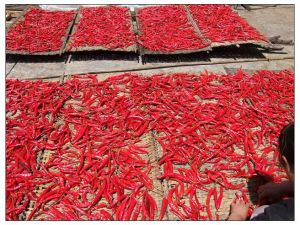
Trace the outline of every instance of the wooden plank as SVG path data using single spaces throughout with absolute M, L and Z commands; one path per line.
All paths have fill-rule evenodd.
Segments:
M 24 14 L 28 11 L 29 8 L 28 7 L 22 11 L 19 15 L 19 16 L 15 18 L 15 19 L 11 21 L 12 23 L 7 26 L 7 30 L 10 30 L 8 29 L 13 28 L 13 26 L 15 26 L 18 22 L 19 21 L 23 18 Z
M 16 18 L 20 16 L 20 13 L 21 15 L 23 11 L 14 11 L 6 10 L 6 21 L 8 21 L 14 18 Z
M 63 38 L 62 37 L 63 43 L 60 50 L 60 56 L 63 53 L 67 44 L 68 39 L 76 20 L 79 12 L 78 9 L 74 11 L 77 12 L 74 15 L 73 19 L 70 23 L 65 36 Z
M 17 11 L 21 11 L 26 10 L 29 6 L 33 6 L 35 5 L 23 4 L 6 4 L 5 7 L 6 10 Z
M 197 34 L 209 44 L 211 44 L 211 41 L 203 35 L 196 23 L 191 14 L 187 6 L 188 5 L 183 5 L 184 8 L 186 12 L 189 22 L 191 23 L 195 30 Z

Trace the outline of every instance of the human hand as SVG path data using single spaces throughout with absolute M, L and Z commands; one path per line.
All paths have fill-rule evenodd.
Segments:
M 236 193 L 236 197 L 237 196 L 233 201 L 230 206 L 231 206 L 231 209 L 230 214 L 228 218 L 228 220 L 246 220 L 248 215 L 249 205 L 250 207 L 249 203 L 245 202 L 242 197 L 240 193 Z

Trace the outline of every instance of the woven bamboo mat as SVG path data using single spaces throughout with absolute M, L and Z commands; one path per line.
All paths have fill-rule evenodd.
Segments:
M 64 49 L 64 52 L 74 52 L 93 51 L 97 51 L 101 50 L 106 51 L 113 51 L 132 52 L 136 52 L 137 50 L 137 43 L 134 44 L 125 48 L 118 48 L 110 49 L 103 46 L 98 45 L 94 46 L 90 46 L 74 47 L 71 46 L 72 40 L 72 35 L 75 34 L 78 28 L 78 25 L 82 16 L 80 12 L 80 8 L 81 9 L 84 7 L 80 7 L 78 10 L 77 18 L 75 19 L 74 26 L 71 33 L 70 37 L 67 42 Z M 133 26 L 132 20 L 130 21 L 131 23 L 130 28 L 133 33 L 135 33 Z M 130 11 L 131 10 L 127 7 L 123 7 L 128 9 L 127 13 L 131 16 Z
M 61 38 L 62 42 L 62 44 L 59 51 L 49 51 L 39 52 L 29 53 L 31 52 L 21 50 L 21 51 L 6 50 L 6 54 L 23 55 L 60 55 L 63 53 L 65 46 L 66 45 L 69 33 L 70 33 L 77 15 L 77 13 L 75 10 L 73 17 L 74 18 L 70 21 L 68 26 L 66 30 L 66 34 Z M 23 11 L 19 17 L 17 18 L 16 19 L 10 27 L 9 25 L 7 32 L 19 23 L 23 21 L 24 21 L 24 17 L 26 14 L 30 9 L 31 8 L 27 8 L 27 9 Z
M 220 220 L 226 220 L 229 214 L 230 208 L 231 203 L 235 197 L 236 190 L 228 190 L 224 188 L 223 197 L 220 208 L 217 210 L 214 205 L 213 196 L 210 202 L 210 206 L 214 221 L 216 219 L 216 215 L 218 215 Z M 246 183 L 245 187 L 250 191 L 246 194 L 251 204 L 256 205 L 257 203 L 257 196 L 256 189 L 257 182 L 255 179 L 241 178 L 230 178 L 229 176 L 228 181 L 234 184 Z M 153 149 L 156 153 L 158 158 L 162 157 L 162 149 L 160 145 L 156 140 L 155 137 L 161 137 L 161 134 L 157 134 L 152 136 L 152 141 L 154 146 Z M 165 197 L 169 190 L 179 183 L 171 180 L 168 181 L 164 180 L 163 186 Z M 198 199 L 201 204 L 205 204 L 207 195 L 208 192 L 197 189 L 196 196 L 197 194 Z M 178 220 L 180 219 L 173 214 L 167 209 L 167 218 L 163 219 L 172 220 Z M 201 171 L 212 168 L 213 164 L 209 163 L 205 163 L 201 168 Z M 172 165 L 176 168 L 189 168 L 189 165 Z M 185 196 L 181 200 L 185 202 L 188 207 L 189 205 L 189 199 Z M 210 184 L 205 187 L 212 187 L 216 186 L 219 193 L 220 185 Z M 240 149 L 236 149 L 236 153 L 242 154 L 244 151 Z M 262 153 L 261 149 L 265 147 L 262 145 L 258 150 L 258 154 Z M 159 170 L 162 173 L 163 168 L 159 166 Z M 252 131 L 259 129 L 259 126 Z M 157 202 L 161 199 L 156 199 Z M 207 214 L 204 212 L 204 217 Z M 228 175 L 230 172 L 228 170 Z
M 229 46 L 237 46 L 251 44 L 265 48 L 267 48 L 271 46 L 272 44 L 269 42 L 258 40 L 251 40 L 235 41 L 231 41 L 215 42 L 211 41 L 208 39 L 210 42 L 210 47 L 213 48 Z M 185 8 L 187 12 L 187 15 L 191 18 L 190 20 L 195 24 L 194 27 L 196 27 L 199 31 L 201 34 L 201 30 L 196 23 L 191 12 L 190 11 L 189 7 L 186 5 L 185 4 Z M 244 17 L 243 19 L 246 21 L 247 21 Z M 241 17 L 240 14 L 239 16 Z
M 157 140 L 158 137 L 164 136 L 164 134 L 153 131 L 149 131 L 141 136 L 141 140 L 139 144 L 143 146 L 147 145 L 149 153 L 146 155 L 140 155 L 144 160 L 148 160 L 152 166 L 149 176 L 153 181 L 153 190 L 148 192 L 152 195 L 157 204 L 158 208 L 154 218 L 157 220 L 160 212 L 162 199 L 167 196 L 169 190 L 175 186 L 178 182 L 164 179 L 162 183 L 157 177 L 163 174 L 163 165 L 159 167 L 158 162 L 163 155 L 162 147 Z M 215 220 L 217 214 L 220 220 L 225 220 L 228 216 L 231 202 L 235 197 L 235 190 L 228 190 L 224 188 L 223 199 L 220 207 L 217 211 L 214 205 L 213 196 L 210 202 L 210 206 L 213 217 Z M 257 195 L 255 190 L 256 184 L 255 179 L 239 178 L 232 178 L 228 177 L 228 181 L 234 184 L 237 183 L 245 183 L 249 192 L 247 195 L 251 204 L 255 205 L 257 202 Z M 39 152 L 37 159 L 38 163 L 44 164 L 49 161 L 53 152 L 51 151 L 44 150 Z M 36 202 L 31 201 L 25 211 L 20 216 L 19 220 L 26 220 L 36 205 Z M 196 195 L 200 203 L 205 205 L 207 194 L 207 192 L 197 189 Z M 53 184 L 52 182 L 44 185 L 37 185 L 35 191 L 36 195 L 39 196 L 48 186 Z M 180 220 L 172 213 L 171 213 L 168 206 L 166 214 L 163 219 L 166 220 Z M 74 108 L 80 111 L 80 107 L 73 103 L 78 103 L 75 99 L 66 100 L 65 106 L 72 104 Z M 57 118 L 54 123 L 54 127 L 64 124 L 64 118 Z M 206 163 L 201 166 L 200 172 L 210 168 L 214 165 L 210 163 Z M 32 219 L 35 220 L 48 219 L 44 216 L 37 213 Z M 267 142 L 264 138 L 262 144 L 257 151 L 260 156 L 262 148 L 263 149 Z M 189 168 L 189 165 L 174 165 L 174 168 Z M 214 100 L 203 100 L 198 97 L 198 101 L 203 103 L 208 102 L 214 102 Z M 188 207 L 189 205 L 189 200 L 184 196 L 181 200 L 185 202 Z M 69 126 L 73 136 L 76 133 L 71 123 Z M 239 149 L 235 146 L 236 153 L 243 153 L 243 149 Z M 87 195 L 87 200 L 91 200 L 96 196 L 92 195 Z M 211 184 L 206 187 L 212 187 L 215 185 L 219 191 L 220 186 L 215 184 Z M 45 205 L 45 208 L 50 207 L 53 202 L 51 201 Z M 66 144 L 66 145 L 75 150 L 70 142 Z M 251 129 L 253 131 L 261 129 L 260 127 L 256 127 Z M 102 202 L 107 203 L 103 197 L 101 201 L 97 205 L 101 204 Z M 73 159 L 77 160 L 79 165 L 79 159 Z M 53 172 L 59 172 L 54 169 Z M 206 216 L 206 212 L 204 211 L 204 216 Z M 272 155 L 268 155 L 268 157 L 272 157 Z M 83 218 L 81 219 L 85 220 L 88 218 Z M 141 219 L 141 215 L 140 217 L 137 219 Z
M 200 52 L 210 51 L 212 47 L 208 46 L 200 49 L 186 50 L 178 50 L 171 52 L 153 51 L 146 48 L 139 44 L 139 49 L 140 55 L 164 55 L 185 54 Z M 194 29 L 196 34 L 207 42 L 209 42 L 208 40 L 204 38 L 200 31 L 191 17 L 187 15 L 188 19 L 190 24 L 191 24 Z M 138 14 L 140 9 L 135 8 L 134 11 L 136 16 L 136 20 L 137 32 L 138 36 L 140 36 L 142 35 L 141 28 L 141 23 L 139 19 Z M 142 9 L 146 7 L 141 8 Z M 147 6 L 150 7 L 152 6 Z

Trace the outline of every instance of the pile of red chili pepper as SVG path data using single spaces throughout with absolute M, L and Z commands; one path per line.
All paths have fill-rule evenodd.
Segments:
M 71 21 L 73 20 L 75 11 L 50 11 L 32 7 L 24 14 L 24 19 L 17 22 L 14 26 L 8 30 L 6 37 L 6 49 L 12 51 L 17 51 L 31 53 L 57 51 L 61 49 L 63 42 L 62 38 L 67 34 L 67 29 Z
M 268 40 L 262 35 L 253 27 L 251 26 L 242 18 L 235 12 L 234 12 L 230 6 L 210 4 L 206 5 L 200 5 L 189 5 L 188 7 L 192 15 L 202 34 L 213 42 L 221 43 L 224 42 L 228 42 L 247 41 L 251 40 L 258 41 L 263 41 L 268 42 Z
M 137 11 L 137 17 L 139 21 L 139 31 L 140 29 L 139 43 L 148 50 L 166 52 L 174 52 L 184 50 L 193 50 L 202 49 L 210 45 L 210 44 L 196 33 L 195 29 L 189 21 L 185 10 L 183 5 L 170 5 L 168 6 L 154 6 L 142 8 Z
M 80 8 L 80 19 L 77 27 L 75 33 L 71 37 L 70 44 L 70 48 L 83 47 L 87 47 L 100 46 L 109 49 L 123 49 L 131 46 L 136 43 L 135 35 L 131 29 L 131 17 L 130 12 L 128 8 L 122 7 L 108 6 L 110 7 L 98 7 Z
M 245 180 L 257 174 L 268 174 L 276 182 L 286 177 L 278 162 L 277 141 L 281 128 L 294 119 L 294 73 L 286 70 L 278 72 L 263 70 L 250 75 L 240 70 L 236 74 L 220 75 L 206 72 L 197 75 L 183 74 L 143 76 L 127 73 L 99 82 L 94 75 L 74 76 L 63 84 L 12 80 L 6 80 L 6 220 L 18 220 L 31 203 L 33 207 L 26 216 L 26 220 L 147 220 L 162 219 L 167 212 L 182 220 L 220 219 L 215 211 L 222 207 L 223 193 L 228 190 L 242 190 L 246 199 L 248 190 Z M 142 144 L 141 140 L 146 133 L 151 133 L 162 151 L 159 161 L 149 162 L 149 145 Z M 158 188 L 154 186 L 154 180 L 173 182 L 177 184 L 161 196 L 161 204 L 153 197 Z M 150 176 L 158 166 L 162 172 L 154 178 Z M 205 201 L 200 200 L 199 191 L 206 193 Z M 36 187 L 45 186 L 39 193 Z M 47 160 L 39 159 L 48 154 Z

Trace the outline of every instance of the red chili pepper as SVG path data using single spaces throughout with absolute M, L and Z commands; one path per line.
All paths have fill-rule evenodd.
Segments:
M 130 198 L 130 201 L 129 206 L 126 212 L 125 213 L 124 217 L 122 219 L 126 220 L 130 220 L 130 218 L 132 214 L 134 208 L 137 202 L 136 201 L 134 198 Z
M 125 209 L 126 207 L 126 203 L 127 203 L 129 199 L 128 195 L 126 195 L 124 200 L 123 200 L 119 206 L 116 211 L 116 220 L 121 220 L 124 214 Z
M 252 27 L 242 18 L 235 12 L 234 12 L 230 6 L 222 5 L 203 5 L 189 5 L 188 7 L 202 34 L 209 39 L 214 43 L 245 41 L 255 40 L 258 41 L 269 42 L 265 37 Z
M 101 188 L 100 186 L 100 189 L 93 200 L 88 208 L 89 209 L 95 205 L 101 198 L 106 187 L 106 183 L 104 179 L 102 186 Z
M 138 202 L 134 212 L 132 216 L 132 220 L 135 220 L 133 221 L 137 220 L 138 217 L 141 209 L 141 204 L 142 203 Z
M 67 29 L 70 23 L 73 19 L 76 11 L 53 11 L 30 7 L 28 11 L 24 15 L 24 20 L 19 21 L 8 30 L 6 37 L 6 49 L 8 50 L 20 52 L 25 52 L 29 54 L 34 53 L 41 52 L 58 51 L 61 49 L 63 42 L 62 40 L 65 35 L 67 35 Z
M 131 17 L 129 8 L 124 7 L 108 6 L 103 6 L 99 7 L 91 7 L 81 8 L 79 12 L 80 18 L 75 32 L 71 36 L 70 43 L 68 47 L 70 49 L 75 49 L 79 47 L 95 47 L 99 46 L 111 50 L 125 49 L 135 44 L 136 43 L 135 36 L 131 27 Z
M 167 209 L 168 204 L 168 200 L 165 198 L 163 198 L 162 201 L 161 209 L 159 217 L 159 220 L 162 220 L 163 219 Z
M 138 9 L 137 13 L 137 17 L 139 21 L 140 27 L 140 34 L 138 42 L 145 48 L 153 51 L 170 52 L 175 52 L 179 50 L 190 50 L 201 49 L 209 46 L 209 42 L 208 42 L 197 34 L 195 30 L 188 20 L 184 6 L 176 5 L 170 5 L 166 6 L 154 6 Z
M 74 137 L 74 142 L 78 141 L 79 139 L 80 141 L 81 136 L 82 138 L 87 129 L 87 125 L 84 126 L 83 125 Z
M 221 207 L 223 188 L 247 190 L 244 181 L 234 184 L 231 179 L 248 177 L 257 174 L 266 174 L 277 182 L 285 177 L 284 171 L 279 168 L 277 152 L 270 154 L 275 148 L 266 148 L 277 144 L 279 132 L 286 123 L 293 120 L 294 114 L 293 110 L 294 104 L 293 73 L 286 71 L 277 72 L 259 71 L 250 76 L 241 70 L 231 76 L 205 73 L 200 75 L 179 74 L 144 77 L 128 73 L 99 82 L 91 76 L 76 76 L 63 84 L 13 80 L 7 80 L 6 123 L 6 205 L 7 209 L 6 218 L 17 220 L 28 202 L 35 202 L 34 208 L 27 219 L 36 219 L 43 218 L 47 220 L 63 219 L 74 220 L 84 219 L 93 220 L 132 219 L 158 219 L 165 209 L 158 212 L 157 201 L 152 194 L 156 192 L 154 170 L 161 166 L 159 180 L 165 179 L 175 183 L 175 188 L 168 189 L 166 200 L 169 214 L 183 220 L 209 219 L 214 217 L 207 204 L 196 197 L 199 192 L 212 192 L 216 209 Z M 149 161 L 149 145 L 141 144 L 141 138 L 135 133 L 153 133 L 154 143 L 158 149 L 159 161 Z M 265 149 L 257 149 L 257 136 L 252 129 L 261 125 L 261 142 Z M 268 117 L 254 110 L 239 99 L 251 98 L 254 107 L 272 116 Z M 36 185 L 46 185 L 48 188 L 41 192 L 36 192 Z M 280 110 L 282 103 L 288 110 Z M 39 102 L 38 108 L 33 102 Z M 85 104 L 92 99 L 91 104 Z M 189 203 L 183 200 L 189 198 Z
M 213 219 L 210 207 L 210 199 L 213 194 L 213 192 L 216 190 L 213 188 L 209 190 L 206 198 L 206 207 L 207 215 L 210 220 L 214 220 Z
M 220 208 L 223 197 L 223 188 L 221 185 L 220 188 L 219 197 L 215 198 L 215 206 L 217 210 Z

